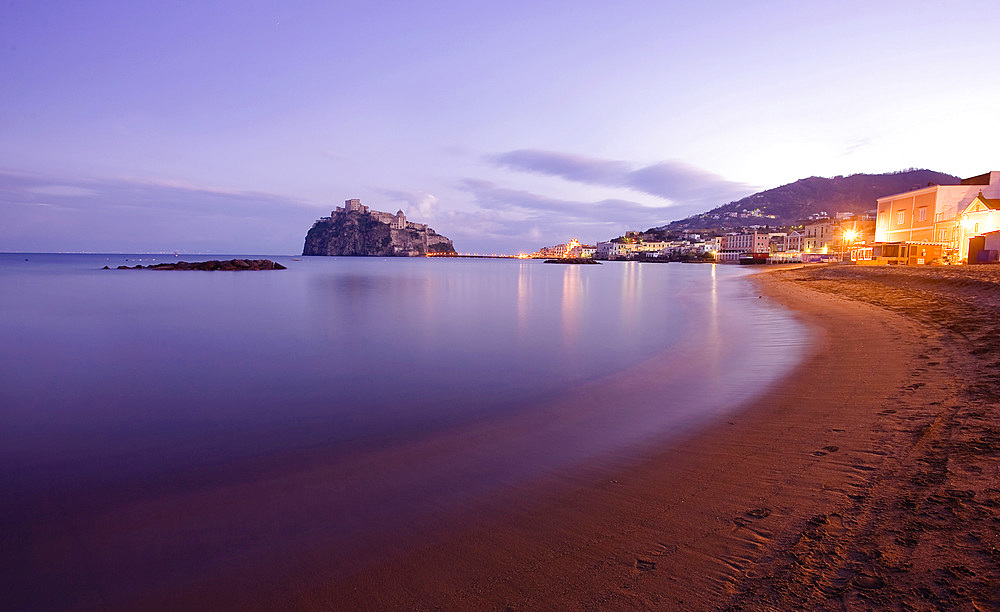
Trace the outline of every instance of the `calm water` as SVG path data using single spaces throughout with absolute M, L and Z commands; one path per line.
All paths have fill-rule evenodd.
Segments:
M 0 259 L 0 514 L 6 584 L 15 604 L 34 607 L 117 605 L 224 573 L 264 571 L 308 549 L 332 548 L 354 555 L 361 542 L 388 538 L 505 490 L 609 456 L 621 458 L 648 442 L 660 443 L 730 412 L 793 367 L 803 352 L 803 330 L 791 317 L 754 293 L 744 268 L 706 265 L 609 263 L 599 266 L 559 266 L 530 261 L 272 257 L 290 269 L 258 272 L 177 272 L 101 270 L 101 266 L 173 260 L 172 256 L 1 254 Z

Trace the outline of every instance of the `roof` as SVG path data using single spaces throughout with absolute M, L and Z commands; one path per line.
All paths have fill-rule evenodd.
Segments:
M 986 199 L 981 191 L 978 195 L 973 201 L 974 202 L 977 200 L 982 203 L 989 208 L 995 210 L 1000 210 L 1000 199 Z
M 987 173 L 964 179 L 961 180 L 960 185 L 989 185 L 990 174 L 988 171 Z

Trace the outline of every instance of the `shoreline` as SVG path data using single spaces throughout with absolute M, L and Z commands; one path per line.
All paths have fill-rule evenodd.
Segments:
M 553 399 L 544 428 L 536 405 L 515 421 L 470 428 L 367 458 L 364 469 L 329 462 L 320 450 L 281 457 L 279 462 L 244 466 L 239 479 L 194 474 L 162 499 L 121 492 L 121 500 L 83 496 L 80 511 L 52 520 L 50 536 L 25 549 L 38 564 L 25 591 L 50 583 L 54 601 L 112 608 L 499 609 L 899 609 L 998 608 L 1000 588 L 1000 428 L 996 424 L 1000 363 L 1000 270 L 928 270 L 786 265 L 743 278 L 760 289 L 745 296 L 785 306 L 807 329 L 811 339 L 796 369 L 746 401 L 731 401 L 732 410 L 713 413 L 704 426 L 667 432 L 661 442 L 638 444 L 562 470 L 545 472 L 526 485 L 503 487 L 433 521 L 408 507 L 443 508 L 438 493 L 470 494 L 477 463 L 489 464 L 497 448 L 535 465 L 510 428 L 544 438 L 567 422 L 589 419 L 578 398 L 604 406 L 625 396 L 653 413 L 672 404 L 655 382 L 702 368 L 690 354 L 666 353 Z M 144 560 L 189 537 L 205 548 L 203 572 L 186 559 L 179 575 L 150 575 Z M 92 579 L 71 572 L 72 560 L 58 545 L 67 538 L 98 552 Z M 279 547 L 240 540 L 274 516 L 283 531 Z M 421 472 L 427 480 L 407 489 L 406 467 L 429 457 L 456 478 L 442 480 L 438 471 Z M 369 495 L 353 484 L 368 479 L 396 492 L 393 498 Z M 706 343 L 710 330 L 688 326 L 689 341 Z M 462 462 L 449 461 L 451 448 L 472 449 Z M 353 521 L 370 521 L 378 530 L 352 531 Z M 703 417 L 709 408 L 703 394 L 694 404 Z M 131 557 L 136 566 L 108 569 Z M 344 538 L 311 537 L 338 530 Z M 540 458 L 559 449 L 542 445 Z M 582 431 L 600 431 L 600 421 Z
M 991 506 L 989 482 L 979 484 L 981 505 L 968 503 L 977 493 L 942 473 L 932 456 L 947 428 L 941 422 L 963 391 L 950 375 L 961 357 L 941 334 L 921 322 L 872 305 L 803 287 L 812 271 L 786 268 L 754 277 L 765 294 L 788 307 L 815 332 L 815 349 L 791 375 L 715 428 L 697 433 L 639 465 L 590 474 L 582 482 L 541 484 L 504 515 L 442 535 L 433 543 L 332 584 L 304 585 L 295 602 L 300 607 L 344 606 L 362 609 L 557 609 L 561 608 L 764 609 L 847 607 L 914 607 L 996 606 L 995 530 L 996 508 Z M 944 511 L 985 513 L 978 525 L 994 525 L 993 534 L 976 531 L 980 546 L 957 540 L 969 537 L 969 524 L 930 524 L 922 497 L 930 486 Z M 995 448 L 978 446 L 984 459 L 1000 449 L 1000 437 Z M 965 476 L 984 474 L 971 465 Z

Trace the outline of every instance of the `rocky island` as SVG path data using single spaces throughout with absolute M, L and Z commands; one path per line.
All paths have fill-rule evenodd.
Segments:
M 215 260 L 191 263 L 183 261 L 162 263 L 145 266 L 138 265 L 132 267 L 121 265 L 116 269 L 177 270 L 214 271 L 270 270 L 282 270 L 287 269 L 284 265 L 270 260 L 238 259 L 231 260 Z M 102 269 L 110 269 L 108 265 Z
M 302 255 L 338 256 L 424 256 L 430 253 L 455 253 L 451 240 L 437 233 L 426 225 L 407 221 L 401 209 L 395 214 L 371 210 L 357 199 L 345 200 L 345 205 L 332 211 L 331 216 L 318 219 L 307 233 Z

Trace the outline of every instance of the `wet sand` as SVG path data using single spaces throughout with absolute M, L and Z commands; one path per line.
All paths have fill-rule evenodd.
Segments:
M 794 309 L 815 332 L 814 350 L 800 369 L 737 415 L 633 466 L 598 468 L 571 481 L 551 482 L 510 502 L 505 512 L 444 533 L 429 534 L 431 542 L 419 550 L 386 557 L 382 563 L 335 582 L 303 582 L 294 602 L 299 606 L 369 609 L 996 609 L 1000 604 L 1000 427 L 997 423 L 1000 352 L 1000 268 L 935 269 L 817 267 L 767 272 L 755 278 L 764 294 Z

